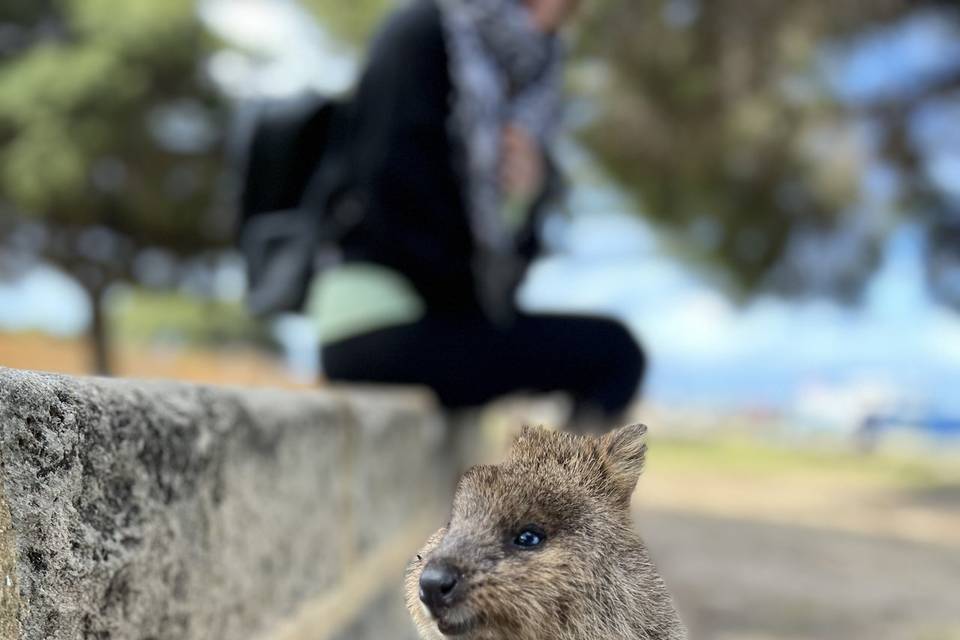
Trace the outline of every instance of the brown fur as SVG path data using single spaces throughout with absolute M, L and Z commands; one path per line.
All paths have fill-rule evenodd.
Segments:
M 632 425 L 598 438 L 581 437 L 537 428 L 524 428 L 503 465 L 474 467 L 465 473 L 457 488 L 450 523 L 433 535 L 409 566 L 405 586 L 407 605 L 424 640 L 442 640 L 452 637 L 462 640 L 681 640 L 687 637 L 669 595 L 630 519 L 630 499 L 645 461 L 644 425 Z M 420 576 L 426 563 L 438 557 L 455 564 L 462 573 L 463 601 L 441 614 L 446 627 L 469 627 L 457 636 L 445 636 L 418 597 Z M 535 549 L 518 549 L 512 543 L 518 531 L 533 523 L 546 531 L 546 541 Z

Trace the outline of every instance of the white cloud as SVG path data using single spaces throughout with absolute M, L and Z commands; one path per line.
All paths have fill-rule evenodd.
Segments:
M 738 323 L 737 314 L 729 302 L 716 292 L 702 289 L 691 291 L 675 298 L 658 313 L 644 318 L 635 318 L 634 323 L 640 326 L 650 342 L 651 349 L 662 357 L 705 362 L 724 362 L 743 355 L 750 345 L 744 340 L 743 329 Z
M 957 367 L 957 380 L 960 385 L 960 316 L 955 312 L 940 309 L 931 314 L 930 319 L 924 327 L 919 328 L 922 342 L 928 357 L 943 364 Z

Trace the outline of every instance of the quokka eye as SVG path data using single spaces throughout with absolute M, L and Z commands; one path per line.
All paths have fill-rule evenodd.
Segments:
M 532 549 L 540 546 L 546 541 L 546 535 L 539 527 L 527 526 L 522 529 L 516 536 L 513 541 L 514 546 L 525 549 Z

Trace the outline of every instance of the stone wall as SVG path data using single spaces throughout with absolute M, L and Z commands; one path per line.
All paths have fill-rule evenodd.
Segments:
M 441 418 L 427 394 L 374 389 L 301 392 L 210 388 L 169 383 L 75 378 L 0 369 L 0 639 L 345 640 L 415 637 L 401 603 L 402 568 L 446 511 L 457 465 Z

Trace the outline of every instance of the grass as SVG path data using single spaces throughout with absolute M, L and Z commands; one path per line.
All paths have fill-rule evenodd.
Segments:
M 120 341 L 150 342 L 159 339 L 173 339 L 187 344 L 198 345 L 243 344 L 260 347 L 269 341 L 263 324 L 252 318 L 240 303 L 204 299 L 175 292 L 157 292 L 134 288 L 127 288 L 117 292 L 111 299 L 110 312 L 115 338 Z
M 902 486 L 925 487 L 941 485 L 960 484 L 960 464 L 956 459 L 948 460 L 886 454 L 863 454 L 851 450 L 787 447 L 740 435 L 727 435 L 705 439 L 677 438 L 654 439 L 651 443 L 650 468 L 667 472 L 699 471 L 712 471 L 754 476 L 759 479 L 808 474 L 833 477 L 844 482 L 888 483 Z
M 651 440 L 647 472 L 638 485 L 638 504 L 642 510 L 654 508 L 738 520 L 835 531 L 951 547 L 958 545 L 956 531 L 960 530 L 960 463 L 944 454 L 923 457 L 897 453 L 878 455 L 857 453 L 840 443 L 831 449 L 772 442 L 768 439 L 728 433 L 715 433 L 696 440 L 674 436 Z

